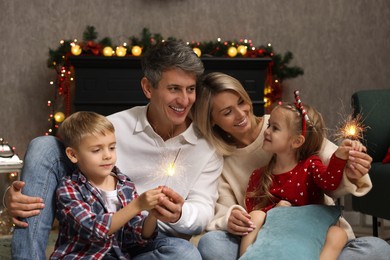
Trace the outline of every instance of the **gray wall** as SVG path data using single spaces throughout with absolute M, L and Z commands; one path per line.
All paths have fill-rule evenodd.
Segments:
M 69 0 L 65 1 L 45 0 L 1 0 L 0 8 L 0 136 L 8 140 L 17 150 L 20 156 L 24 155 L 28 142 L 46 131 L 48 114 L 47 100 L 52 98 L 53 90 L 49 86 L 49 81 L 54 79 L 55 73 L 46 66 L 49 48 L 57 48 L 61 39 L 82 39 L 82 33 L 87 25 L 95 26 L 100 38 L 107 36 L 119 42 L 130 35 L 138 35 L 145 26 L 152 32 L 185 40 L 214 40 L 218 37 L 227 40 L 244 38 L 251 39 L 256 46 L 270 42 L 277 52 L 293 51 L 294 56 L 293 65 L 301 66 L 305 71 L 305 75 L 285 82 L 285 100 L 292 100 L 292 90 L 299 87 L 304 101 L 316 106 L 323 114 L 329 128 L 334 129 L 340 120 L 339 113 L 348 113 L 351 94 L 356 90 L 376 88 L 390 88 L 390 0 L 320 0 L 316 1 L 306 0 L 285 1 L 281 0 L 250 1 L 224 0 L 114 0 L 110 1 L 96 0 Z

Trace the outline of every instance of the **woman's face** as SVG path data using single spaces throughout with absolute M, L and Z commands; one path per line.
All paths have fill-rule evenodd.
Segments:
M 211 110 L 212 123 L 217 125 L 225 131 L 234 137 L 237 138 L 241 136 L 251 129 L 251 122 L 248 116 L 250 112 L 250 105 L 243 100 L 237 92 L 231 91 L 225 91 L 215 95 L 212 99 L 212 112 Z

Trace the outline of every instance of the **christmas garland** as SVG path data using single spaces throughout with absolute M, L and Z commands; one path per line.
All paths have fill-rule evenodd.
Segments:
M 270 44 L 255 47 L 251 40 L 246 39 L 222 41 L 218 39 L 214 41 L 205 41 L 201 42 L 193 41 L 189 42 L 189 44 L 199 56 L 208 57 L 221 57 L 232 58 L 237 57 L 260 58 L 268 57 L 272 59 L 272 76 L 281 82 L 286 79 L 294 78 L 304 74 L 303 69 L 297 66 L 288 66 L 293 58 L 292 52 L 288 51 L 283 55 L 275 52 Z M 87 26 L 83 34 L 83 42 L 79 43 L 74 40 L 63 40 L 57 49 L 49 49 L 48 67 L 52 68 L 56 66 L 64 66 L 69 55 L 83 55 L 110 56 L 121 53 L 113 50 L 114 46 L 111 38 L 106 37 L 97 42 L 98 34 L 93 26 Z M 128 37 L 130 44 L 126 44 L 116 47 L 116 51 L 119 48 L 123 50 L 122 54 L 116 56 L 138 56 L 145 52 L 153 45 L 165 39 L 161 34 L 157 33 L 152 34 L 148 28 L 144 28 L 139 37 L 133 36 Z M 109 50 L 111 48 L 112 52 L 104 52 L 105 48 Z M 169 37 L 165 40 L 177 39 L 173 37 Z M 73 52 L 72 48 L 76 49 Z M 139 51 L 134 53 L 137 49 Z
M 83 34 L 83 41 L 79 42 L 76 40 L 61 40 L 59 46 L 55 49 L 49 49 L 49 57 L 47 63 L 49 68 L 55 69 L 57 76 L 56 81 L 51 81 L 50 85 L 55 87 L 54 101 L 49 100 L 47 104 L 50 109 L 49 120 L 49 128 L 45 134 L 55 134 L 57 129 L 62 121 L 70 114 L 70 98 L 71 89 L 74 83 L 73 69 L 69 62 L 69 57 L 73 55 L 118 56 L 118 57 L 129 56 L 139 56 L 155 44 L 164 40 L 176 39 L 172 37 L 165 38 L 160 34 L 156 33 L 152 34 L 148 28 L 144 28 L 139 37 L 133 36 L 128 37 L 129 44 L 125 43 L 115 47 L 111 38 L 106 37 L 98 41 L 98 34 L 93 26 L 87 26 Z M 295 78 L 304 73 L 302 68 L 295 66 L 288 66 L 293 58 L 293 54 L 289 51 L 282 55 L 275 52 L 270 44 L 255 47 L 251 40 L 244 39 L 224 41 L 218 39 L 214 41 L 192 41 L 188 43 L 199 57 L 220 57 L 233 58 L 237 57 L 246 58 L 271 58 L 267 77 L 264 89 L 264 94 L 265 108 L 271 107 L 271 104 L 280 100 L 282 95 L 282 88 L 281 83 L 286 79 Z

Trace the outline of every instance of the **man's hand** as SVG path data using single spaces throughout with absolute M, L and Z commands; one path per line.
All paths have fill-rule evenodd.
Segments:
M 253 222 L 251 220 L 251 216 L 246 212 L 239 209 L 233 209 L 229 217 L 227 226 L 227 230 L 229 233 L 241 236 L 246 235 L 250 232 L 254 230 L 255 226 Z
M 33 216 L 40 214 L 40 210 L 44 208 L 43 199 L 38 197 L 33 197 L 27 196 L 22 194 L 22 188 L 24 187 L 25 183 L 21 181 L 14 181 L 10 187 L 7 191 L 5 195 L 5 203 L 9 211 L 9 213 L 12 218 L 13 223 L 18 226 L 23 228 L 28 227 L 27 223 L 19 220 L 18 218 L 25 218 Z
M 155 215 L 157 219 L 164 222 L 173 223 L 177 222 L 180 219 L 182 211 L 182 207 L 184 203 L 184 199 L 177 193 L 173 190 L 169 188 L 163 186 L 161 192 L 165 194 L 167 196 L 165 197 L 161 197 L 159 198 L 159 202 L 155 207 L 155 208 L 151 210 L 151 213 Z

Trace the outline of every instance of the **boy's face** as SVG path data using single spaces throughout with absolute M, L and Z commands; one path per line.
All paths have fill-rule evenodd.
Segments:
M 108 176 L 111 172 L 116 162 L 116 141 L 114 133 L 109 132 L 104 135 L 91 135 L 84 137 L 78 148 L 76 149 L 68 147 L 66 151 L 68 156 L 72 162 L 77 164 L 83 174 L 90 180 L 99 180 L 104 178 Z
M 158 84 L 157 88 L 153 88 L 147 81 L 148 91 L 144 93 L 150 100 L 148 115 L 149 120 L 157 132 L 160 130 L 176 128 L 186 124 L 186 120 L 191 108 L 195 101 L 196 96 L 195 92 L 196 86 L 196 75 L 184 71 L 180 69 L 172 69 L 167 71 L 163 72 L 162 77 Z

